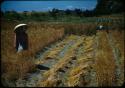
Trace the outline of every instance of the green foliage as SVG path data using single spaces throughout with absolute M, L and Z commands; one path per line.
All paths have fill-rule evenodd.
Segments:
M 95 13 L 95 15 L 102 15 L 106 14 L 117 13 L 124 12 L 124 3 L 123 5 L 124 1 L 125 0 L 97 0 L 97 2 L 98 2 L 96 7 L 94 11 Z
M 31 12 L 25 11 L 21 13 L 17 13 L 16 11 L 8 11 L 3 13 L 4 12 L 0 12 L 2 13 L 2 18 L 3 17 L 7 19 L 13 20 L 26 21 L 63 21 L 67 22 L 77 20 L 75 19 L 82 21 L 79 19 L 86 17 L 91 17 L 101 15 L 103 15 L 115 13 L 119 13 L 124 12 L 124 7 L 123 3 L 124 3 L 123 1 L 125 0 L 97 0 L 97 4 L 95 9 L 93 10 L 88 10 L 82 11 L 84 10 L 76 8 L 73 10 L 68 9 L 64 10 L 60 10 L 55 8 L 52 9 L 52 11 L 44 12 L 39 12 L 33 11 Z

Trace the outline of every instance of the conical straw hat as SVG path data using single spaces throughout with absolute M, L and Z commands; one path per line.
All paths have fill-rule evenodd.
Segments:
M 15 26 L 14 31 L 14 32 L 20 27 L 28 25 L 26 24 L 17 24 L 19 25 Z

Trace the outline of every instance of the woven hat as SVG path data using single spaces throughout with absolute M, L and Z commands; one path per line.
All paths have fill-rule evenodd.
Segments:
M 15 33 L 18 29 L 19 31 L 19 28 L 23 26 L 27 26 L 27 24 L 17 24 L 19 25 L 15 26 L 14 31 Z

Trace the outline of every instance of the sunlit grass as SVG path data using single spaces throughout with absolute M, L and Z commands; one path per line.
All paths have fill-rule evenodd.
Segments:
M 29 40 L 29 49 L 20 53 L 16 53 L 16 51 L 14 47 L 14 31 L 13 33 L 14 26 L 18 24 L 18 23 L 7 22 L 3 22 L 1 33 L 1 38 L 2 36 L 1 42 L 2 42 L 1 46 L 2 62 L 2 68 L 3 78 L 6 78 L 6 80 L 11 80 L 15 79 L 22 78 L 26 75 L 27 72 L 32 71 L 35 67 L 34 57 L 35 53 L 42 49 L 43 48 L 47 45 L 48 45 L 53 42 L 58 40 L 58 39 L 62 38 L 64 34 L 64 30 L 63 29 L 61 30 L 56 29 L 45 26 L 46 28 L 42 27 L 44 26 L 44 24 L 36 23 L 38 24 L 33 23 L 29 23 L 27 32 Z
M 115 77 L 115 69 L 116 67 L 114 58 L 113 53 L 108 41 L 106 34 L 106 32 L 99 32 L 99 42 L 98 40 L 99 44 L 97 50 L 97 54 L 96 52 L 97 57 L 96 62 L 94 67 L 96 70 L 96 76 L 98 84 L 98 86 L 112 86 L 114 85 Z

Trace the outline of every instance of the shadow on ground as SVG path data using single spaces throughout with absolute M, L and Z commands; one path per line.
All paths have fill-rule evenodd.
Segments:
M 37 68 L 41 70 L 49 70 L 51 68 L 41 65 L 36 65 L 36 69 Z

